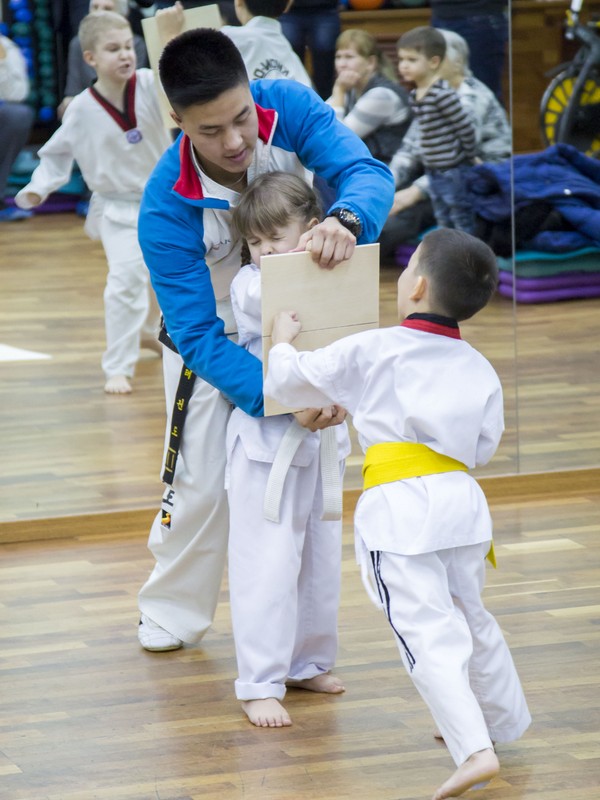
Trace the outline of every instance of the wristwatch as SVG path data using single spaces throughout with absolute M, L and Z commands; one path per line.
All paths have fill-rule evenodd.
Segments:
M 362 231 L 362 224 L 360 219 L 356 213 L 348 209 L 342 208 L 335 208 L 326 216 L 334 217 L 358 239 Z

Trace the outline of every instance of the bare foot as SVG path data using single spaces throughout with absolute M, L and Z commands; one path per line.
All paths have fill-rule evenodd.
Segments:
M 271 698 L 242 701 L 242 708 L 248 717 L 249 721 L 256 726 L 261 727 L 278 727 L 291 726 L 292 722 L 287 712 L 277 699 Z
M 441 785 L 433 795 L 432 800 L 444 800 L 448 798 L 454 798 L 462 794 L 469 789 L 481 784 L 485 784 L 499 773 L 499 762 L 493 749 L 489 748 L 472 754 L 453 774 L 445 783 Z
M 140 343 L 140 348 L 153 351 L 161 357 L 163 353 L 163 345 L 155 338 L 151 336 L 142 336 Z
M 104 388 L 104 392 L 111 394 L 127 394 L 132 392 L 132 387 L 127 377 L 121 375 L 117 375 L 107 379 Z
M 341 680 L 329 673 L 323 673 L 309 679 L 299 680 L 290 680 L 286 681 L 286 685 L 291 687 L 304 689 L 310 691 L 335 694 L 344 692 L 345 688 Z

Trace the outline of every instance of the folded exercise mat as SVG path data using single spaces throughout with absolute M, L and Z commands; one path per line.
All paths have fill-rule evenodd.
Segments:
M 600 248 L 584 248 L 567 253 L 549 253 L 534 251 L 520 251 L 515 254 L 514 269 L 518 278 L 533 278 L 560 275 L 571 272 L 600 272 Z M 498 264 L 501 274 L 505 272 L 513 273 L 513 259 L 498 257 Z
M 577 287 L 557 288 L 553 289 L 549 288 L 532 290 L 523 290 L 518 287 L 514 288 L 510 285 L 506 284 L 498 284 L 498 293 L 503 296 L 514 300 L 519 303 L 528 304 L 532 304 L 577 299 L 586 299 L 600 297 L 600 285 L 582 286 Z
M 543 277 L 539 278 L 522 278 L 517 276 L 515 280 L 510 272 L 501 272 L 499 275 L 499 283 L 508 286 L 516 285 L 517 289 L 527 291 L 537 291 L 549 289 L 557 289 L 580 288 L 588 286 L 600 286 L 600 273 L 590 273 L 582 272 Z
M 406 267 L 408 264 L 419 243 L 417 242 L 413 244 L 406 243 L 399 245 L 395 252 L 395 260 L 398 266 L 402 267 Z

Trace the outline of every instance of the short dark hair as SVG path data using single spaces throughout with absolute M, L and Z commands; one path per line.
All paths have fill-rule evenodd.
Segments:
M 498 267 L 496 257 L 490 247 L 479 239 L 461 230 L 446 228 L 438 228 L 425 235 L 421 243 L 416 273 L 429 278 L 432 304 L 447 316 L 459 321 L 468 319 L 473 316 L 487 304 L 496 290 L 498 279 Z
M 429 59 L 438 56 L 441 62 L 444 59 L 446 51 L 446 42 L 445 38 L 441 32 L 435 28 L 428 26 L 419 26 L 408 31 L 401 36 L 397 43 L 397 49 L 412 49 L 424 55 Z
M 193 105 L 198 105 L 212 101 L 225 92 L 242 84 L 248 84 L 249 80 L 241 54 L 230 38 L 219 31 L 206 28 L 197 28 L 182 33 L 167 43 L 159 60 L 159 75 L 162 86 L 171 105 L 176 112 L 182 111 Z
M 236 231 L 245 239 L 258 234 L 268 236 L 273 234 L 277 228 L 283 227 L 295 218 L 307 223 L 314 218 L 321 219 L 322 211 L 315 192 L 306 182 L 296 175 L 279 171 L 263 173 L 253 180 L 242 194 L 241 198 L 232 215 L 232 224 Z
M 245 3 L 248 10 L 253 16 L 264 16 L 273 18 L 277 18 L 283 14 L 290 0 L 245 0 Z

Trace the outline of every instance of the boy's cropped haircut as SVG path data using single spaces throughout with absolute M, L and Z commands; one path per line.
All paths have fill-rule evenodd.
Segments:
M 232 222 L 235 229 L 245 240 L 255 235 L 272 235 L 276 230 L 288 224 L 291 218 L 296 218 L 308 223 L 313 218 L 321 219 L 322 212 L 318 198 L 312 188 L 296 175 L 282 172 L 269 172 L 261 175 L 251 182 L 243 193 L 237 206 L 233 211 Z
M 84 17 L 79 25 L 78 34 L 81 46 L 82 52 L 93 51 L 97 44 L 101 36 L 105 35 L 111 31 L 116 30 L 130 29 L 130 25 L 127 19 L 119 13 L 111 11 L 98 11 Z
M 289 0 L 245 0 L 245 4 L 249 12 L 254 16 L 263 16 L 277 19 L 277 18 L 283 14 L 289 4 Z
M 207 103 L 215 99 L 225 92 L 243 84 L 249 85 L 249 80 L 241 54 L 230 38 L 218 31 L 206 28 L 198 28 L 184 32 L 167 43 L 159 60 L 159 74 L 162 85 L 169 101 L 177 114 L 191 106 Z
M 446 315 L 458 321 L 469 319 L 487 304 L 496 290 L 498 279 L 498 269 L 496 257 L 490 247 L 482 241 L 464 231 L 447 228 L 439 228 L 425 235 L 422 242 L 416 271 L 428 278 L 433 302 Z
M 414 50 L 430 59 L 437 56 L 443 61 L 446 51 L 446 41 L 442 33 L 438 30 L 429 26 L 420 26 L 408 31 L 401 36 L 397 43 L 397 49 L 407 49 Z

